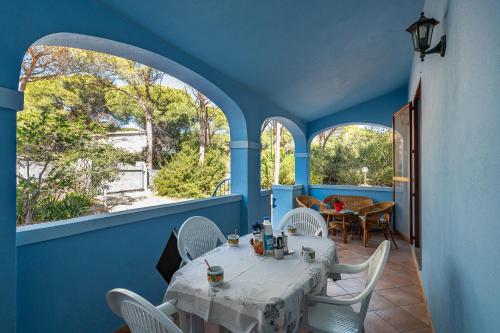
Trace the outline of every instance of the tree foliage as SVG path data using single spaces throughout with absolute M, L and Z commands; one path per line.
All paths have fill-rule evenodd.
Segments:
M 20 89 L 25 91 L 25 110 L 19 114 L 17 131 L 19 172 L 17 193 L 18 223 L 22 224 L 77 216 L 89 213 L 97 195 L 104 185 L 118 178 L 118 164 L 146 160 L 149 170 L 160 169 L 155 189 L 162 195 L 185 198 L 202 197 L 209 195 L 218 182 L 226 176 L 229 166 L 229 129 L 224 115 L 221 110 L 200 93 L 192 89 L 178 89 L 167 87 L 163 83 L 166 74 L 144 65 L 125 59 L 96 52 L 60 47 L 37 46 L 29 49 L 24 59 L 20 79 Z M 147 147 L 141 156 L 135 156 L 107 144 L 106 134 L 130 124 L 145 130 L 147 137 Z
M 276 165 L 275 161 L 277 157 L 275 153 L 275 145 L 279 144 L 279 180 L 278 184 L 290 185 L 295 183 L 295 178 L 294 142 L 291 134 L 285 127 L 281 127 L 281 133 L 279 143 L 277 142 L 276 135 L 277 122 L 275 120 L 271 120 L 264 123 L 261 135 L 261 143 L 262 147 L 261 154 L 261 188 L 271 188 L 272 185 L 276 183 L 274 180 L 274 173 Z
M 18 224 L 26 224 L 53 218 L 47 211 L 53 211 L 58 205 L 69 206 L 65 211 L 87 211 L 92 203 L 92 199 L 102 187 L 104 183 L 114 180 L 117 176 L 117 165 L 128 160 L 129 156 L 123 151 L 114 148 L 103 140 L 103 136 L 107 130 L 107 125 L 91 121 L 84 114 L 84 107 L 82 103 L 75 104 L 72 93 L 63 88 L 64 84 L 72 80 L 77 80 L 82 78 L 67 78 L 63 80 L 51 78 L 43 81 L 33 82 L 27 87 L 25 109 L 17 115 L 17 154 L 18 164 L 22 170 L 18 171 Z M 70 205 L 85 205 L 79 208 Z
M 201 198 L 210 196 L 212 192 L 220 181 L 225 177 L 227 171 L 227 167 L 223 153 L 219 150 L 212 148 L 207 150 L 203 161 L 199 161 L 199 155 L 195 148 L 186 144 L 181 151 L 173 157 L 169 164 L 159 171 L 155 178 L 154 185 L 156 192 L 160 195 L 177 198 Z
M 364 166 L 368 168 L 367 179 L 367 185 L 392 186 L 392 132 L 381 128 L 354 125 L 339 127 L 327 135 L 320 135 L 313 140 L 311 148 L 311 181 L 315 184 L 331 184 L 360 185 L 364 183 L 364 176 L 361 170 Z

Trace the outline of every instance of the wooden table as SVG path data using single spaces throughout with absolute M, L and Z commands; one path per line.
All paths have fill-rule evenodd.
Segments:
M 333 229 L 333 230 L 337 229 L 342 231 L 343 241 L 345 243 L 347 243 L 347 230 L 350 229 L 350 236 L 352 240 L 352 218 L 357 216 L 358 214 L 357 212 L 350 210 L 345 210 L 337 211 L 334 209 L 328 209 L 321 212 L 323 214 L 327 217 L 326 221 L 329 229 Z

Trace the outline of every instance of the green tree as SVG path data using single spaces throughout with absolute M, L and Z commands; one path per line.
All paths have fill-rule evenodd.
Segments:
M 130 156 L 126 153 L 111 146 L 105 142 L 104 137 L 108 126 L 94 122 L 89 122 L 87 117 L 73 107 L 72 93 L 62 88 L 67 79 L 55 78 L 30 83 L 26 89 L 25 110 L 18 114 L 17 129 L 17 152 L 18 164 L 21 169 L 18 173 L 18 219 L 19 224 L 27 224 L 54 217 L 47 213 L 47 206 L 55 207 L 59 204 L 63 205 L 74 204 L 85 204 L 80 213 L 88 210 L 94 197 L 105 182 L 113 181 L 117 175 L 117 164 L 129 160 Z M 74 208 L 69 207 L 68 211 Z
M 312 155 L 311 162 L 311 179 L 314 184 L 335 184 L 358 185 L 363 184 L 364 180 L 361 168 L 368 167 L 368 185 L 392 186 L 392 135 L 391 131 L 375 127 L 353 125 L 336 128 L 334 131 L 330 130 L 317 136 L 312 142 L 311 151 Z
M 290 132 L 283 126 L 277 126 L 278 121 L 270 120 L 264 123 L 261 135 L 261 143 L 262 147 L 261 154 L 261 188 L 269 188 L 276 183 L 276 176 L 279 176 L 278 184 L 283 184 L 290 185 L 295 183 L 295 171 L 294 148 L 293 138 Z M 276 154 L 278 146 L 279 148 L 279 155 Z M 280 162 L 276 163 L 278 159 Z

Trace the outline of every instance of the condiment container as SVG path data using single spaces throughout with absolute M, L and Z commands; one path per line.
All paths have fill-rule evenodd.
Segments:
M 229 236 L 228 234 L 228 246 L 233 247 L 235 247 L 239 245 L 239 235 L 234 234 L 230 234 Z
M 273 232 L 272 225 L 270 220 L 268 216 L 264 217 L 263 225 L 264 229 L 264 239 L 265 253 L 268 255 L 273 255 L 273 245 L 274 247 L 273 240 Z
M 216 287 L 222 285 L 224 278 L 224 271 L 222 267 L 220 266 L 212 266 L 209 268 L 207 268 L 207 279 L 210 286 L 211 287 Z

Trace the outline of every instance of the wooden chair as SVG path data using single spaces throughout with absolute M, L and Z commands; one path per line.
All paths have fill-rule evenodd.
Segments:
M 396 243 L 391 230 L 391 218 L 395 203 L 391 201 L 386 202 L 380 202 L 370 206 L 360 209 L 358 216 L 360 221 L 360 225 L 363 231 L 363 242 L 366 248 L 370 236 L 370 232 L 379 231 L 383 232 L 386 239 L 390 236 L 393 243 L 396 249 L 398 248 L 397 243 Z
M 299 207 L 308 208 L 312 208 L 310 207 L 317 206 L 320 213 L 328 209 L 327 205 L 323 202 L 322 201 L 311 196 L 303 195 L 296 197 L 296 201 Z

